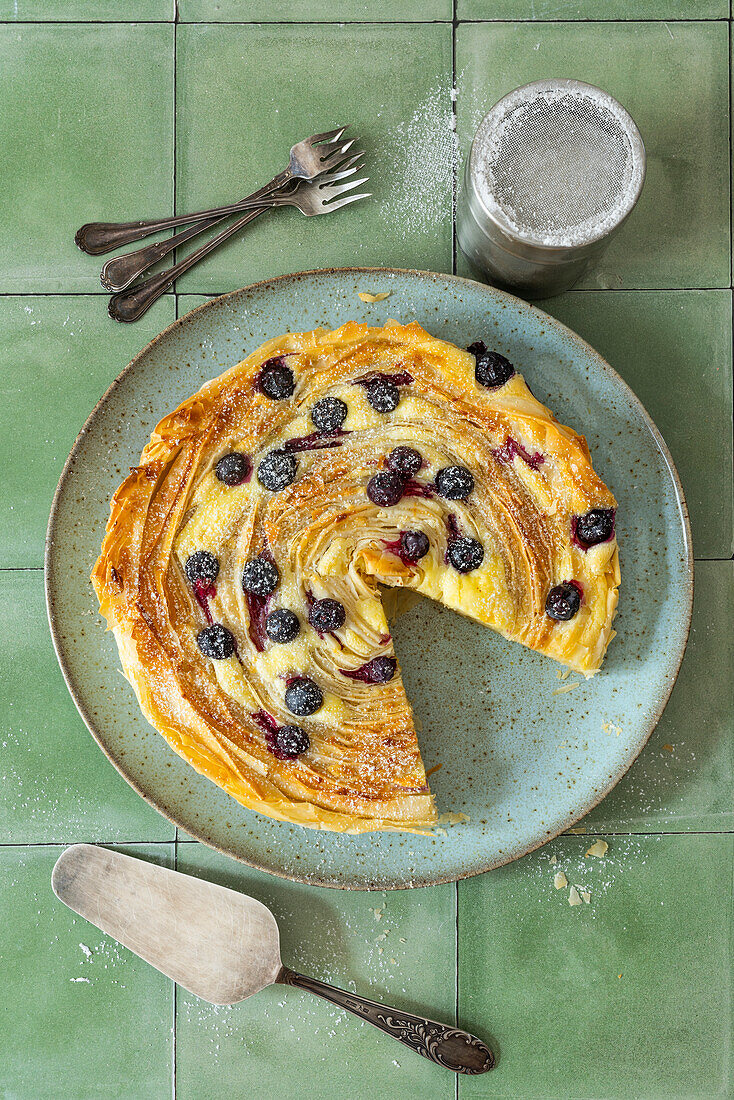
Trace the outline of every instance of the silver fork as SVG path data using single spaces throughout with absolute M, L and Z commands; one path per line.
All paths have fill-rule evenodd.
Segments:
M 350 195 L 344 193 L 365 182 L 366 178 L 336 187 L 337 180 L 344 178 L 340 172 L 334 172 L 313 181 L 300 183 L 293 195 L 285 196 L 272 196 L 267 205 L 248 211 L 240 218 L 181 261 L 165 271 L 151 277 L 130 290 L 115 294 L 110 298 L 108 309 L 110 317 L 121 322 L 137 321 L 163 293 L 170 288 L 177 279 L 222 243 L 267 210 L 275 206 L 294 205 L 308 216 L 331 213 L 351 203 L 369 197 L 369 193 Z
M 166 240 L 108 260 L 102 267 L 100 279 L 103 286 L 114 293 L 128 289 L 135 279 L 174 250 L 222 219 L 218 217 L 205 219 Z M 299 203 L 312 206 L 316 200 L 311 198 L 311 192 L 303 190 L 304 180 L 300 179 L 286 184 L 284 188 L 244 199 L 233 207 L 233 212 L 278 205 L 297 205 L 305 215 L 322 211 L 304 209 Z M 328 164 L 335 169 L 317 177 L 318 184 L 332 183 L 352 175 L 363 166 L 359 163 L 364 153 L 360 152 L 342 160 L 341 154 L 329 157 Z M 342 192 L 332 189 L 329 193 L 333 199 Z M 365 180 L 358 180 L 343 189 L 348 190 Z
M 207 218 L 217 218 L 236 211 L 241 208 L 238 202 L 222 207 L 150 221 L 138 221 L 123 223 L 108 223 L 96 222 L 84 224 L 75 235 L 75 242 L 80 249 L 88 254 L 99 255 L 163 230 Z M 346 154 L 353 142 L 340 143 L 340 139 L 349 127 L 345 126 L 331 131 L 313 135 L 294 145 L 291 149 L 288 167 L 273 178 L 270 182 L 246 198 L 249 200 L 271 192 L 297 179 L 311 179 L 339 163 L 337 158 Z

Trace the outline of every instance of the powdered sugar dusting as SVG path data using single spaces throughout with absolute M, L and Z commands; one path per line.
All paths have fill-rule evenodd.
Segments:
M 410 118 L 404 120 L 388 133 L 377 151 L 377 158 L 385 183 L 385 196 L 379 204 L 380 215 L 392 234 L 396 233 L 404 239 L 436 229 L 445 223 L 450 214 L 456 148 L 455 117 L 452 109 L 453 89 L 442 84 L 434 86 Z

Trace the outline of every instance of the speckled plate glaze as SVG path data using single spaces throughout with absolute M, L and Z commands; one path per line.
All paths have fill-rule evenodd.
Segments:
M 385 269 L 347 269 L 287 275 L 214 299 L 175 322 L 140 353 L 110 387 L 83 427 L 61 476 L 50 519 L 46 555 L 46 589 L 51 629 L 62 670 L 80 713 L 104 752 L 128 781 L 145 798 L 190 835 L 245 862 L 281 876 L 334 888 L 383 889 L 433 884 L 477 874 L 518 858 L 574 824 L 612 788 L 639 754 L 659 718 L 674 683 L 686 643 L 692 598 L 692 554 L 687 513 L 677 473 L 663 440 L 639 401 L 609 365 L 575 334 L 537 308 L 488 286 L 446 275 Z M 622 584 L 617 632 L 601 672 L 587 683 L 574 674 L 561 683 L 555 662 L 507 642 L 491 632 L 424 599 L 394 623 L 394 637 L 407 689 L 417 715 L 425 767 L 441 766 L 430 779 L 440 811 L 461 811 L 469 820 L 426 837 L 403 834 L 336 835 L 278 823 L 244 809 L 177 756 L 141 715 L 133 691 L 120 674 L 114 637 L 104 631 L 88 577 L 102 541 L 111 494 L 140 453 L 158 419 L 209 379 L 236 363 L 268 337 L 318 326 L 336 327 L 350 319 L 377 324 L 389 319 L 417 320 L 432 333 L 464 347 L 479 337 L 514 361 L 538 397 L 588 437 L 596 468 L 617 495 Z M 357 292 L 391 291 L 389 299 L 373 305 L 362 303 Z

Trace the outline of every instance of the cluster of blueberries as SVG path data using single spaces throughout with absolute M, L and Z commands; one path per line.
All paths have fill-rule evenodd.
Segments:
M 367 497 L 380 508 L 397 504 L 404 494 L 432 496 L 434 492 L 446 500 L 466 500 L 474 488 L 474 476 L 465 466 L 455 465 L 439 469 L 432 485 L 421 486 L 412 480 L 424 464 L 421 454 L 412 447 L 398 446 L 387 457 L 387 469 L 374 475 L 367 484 Z M 278 492 L 294 481 L 299 466 L 294 455 L 284 450 L 272 450 L 260 461 L 257 478 L 268 491 Z M 514 366 L 501 354 L 489 351 L 480 340 L 466 349 L 476 356 L 476 382 L 489 389 L 504 385 L 514 373 Z M 596 509 L 574 519 L 574 537 L 584 549 L 608 540 L 614 532 L 614 510 Z M 254 597 L 267 598 L 276 590 L 280 577 L 276 564 L 262 555 L 247 562 L 242 575 L 243 590 Z M 273 401 L 290 397 L 295 389 L 295 377 L 281 356 L 265 362 L 256 381 L 261 392 Z M 310 716 L 323 706 L 323 693 L 317 684 L 306 676 L 292 679 L 285 692 L 285 704 L 295 716 Z M 462 574 L 480 567 L 485 555 L 481 542 L 450 530 L 445 560 Z M 569 580 L 550 589 L 544 610 L 555 621 L 569 621 L 578 612 L 582 597 L 581 585 Z M 336 397 L 324 397 L 314 404 L 310 415 L 317 432 L 326 435 L 339 433 L 348 413 L 347 405 Z M 209 658 L 222 661 L 237 651 L 234 636 L 222 625 L 214 622 L 196 635 L 200 651 Z M 282 726 L 268 733 L 268 747 L 281 759 L 294 758 L 309 748 L 308 734 L 298 726 Z M 327 598 L 311 602 L 308 615 L 310 625 L 321 634 L 337 630 L 345 623 L 346 610 L 339 601 Z M 367 400 L 376 411 L 389 414 L 400 404 L 399 387 L 383 374 L 364 383 Z M 293 641 L 301 630 L 299 618 L 291 609 L 279 608 L 267 615 L 264 629 L 272 642 L 282 644 Z M 239 452 L 229 452 L 216 463 L 215 476 L 229 487 L 247 481 L 252 469 L 249 457 Z M 185 573 L 191 584 L 212 584 L 219 573 L 219 561 L 208 551 L 197 551 L 186 560 Z M 428 553 L 431 543 L 423 531 L 402 531 L 398 550 L 403 561 L 417 562 Z M 352 675 L 371 683 L 385 683 L 393 677 L 397 663 L 393 658 L 376 658 Z

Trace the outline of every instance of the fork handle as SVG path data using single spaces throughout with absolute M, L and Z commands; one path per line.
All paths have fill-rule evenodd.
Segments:
M 224 218 L 216 217 L 200 221 L 166 240 L 149 245 L 135 251 L 112 258 L 103 265 L 100 276 L 101 286 L 112 292 L 119 292 L 128 288 L 136 278 L 186 242 L 217 223 Z
M 261 215 L 267 208 L 263 207 L 255 210 L 251 210 L 181 261 L 170 268 L 144 281 L 130 291 L 115 294 L 109 299 L 108 312 L 111 318 L 120 322 L 132 322 L 138 320 L 162 294 L 166 292 L 178 278 L 221 244 L 250 222 Z
M 137 221 L 122 223 L 108 223 L 100 222 L 86 223 L 76 233 L 75 242 L 82 251 L 92 255 L 100 255 L 164 230 L 206 219 L 216 219 L 244 209 L 244 205 L 281 187 L 294 179 L 289 168 L 277 175 L 267 184 L 242 200 L 220 207 L 188 214 L 147 221 Z
M 416 1053 L 433 1062 L 457 1073 L 475 1075 L 490 1071 L 495 1066 L 495 1056 L 487 1045 L 479 1038 L 459 1028 L 391 1008 L 376 1002 L 298 973 L 283 966 L 275 980 L 277 984 L 293 986 L 309 991 L 369 1022 L 387 1034 L 403 1043 Z

